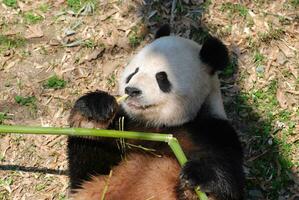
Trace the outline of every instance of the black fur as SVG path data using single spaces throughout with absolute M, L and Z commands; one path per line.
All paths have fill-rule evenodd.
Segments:
M 167 73 L 163 71 L 164 72 L 158 72 L 156 75 L 156 79 L 159 86 L 159 87 L 163 92 L 168 93 L 171 91 L 171 84 L 168 79 L 167 74 Z
M 228 51 L 226 47 L 219 39 L 212 37 L 208 37 L 205 42 L 204 42 L 201 50 L 200 51 L 200 59 L 209 66 L 213 69 L 213 73 L 218 70 L 223 70 L 229 63 L 229 58 Z
M 90 120 L 92 119 L 98 121 L 105 121 L 111 119 L 115 112 L 116 112 L 115 108 L 116 110 L 117 103 L 114 97 L 105 92 L 101 91 L 97 91 L 95 92 L 91 92 L 79 98 L 76 102 L 73 108 L 73 111 L 78 111 L 83 116 Z
M 157 31 L 155 35 L 155 39 L 166 36 L 169 36 L 171 31 L 170 26 L 167 24 L 165 24 L 161 26 Z
M 193 140 L 200 148 L 198 152 L 193 152 L 188 156 L 190 161 L 186 163 L 181 172 L 181 187 L 194 187 L 199 185 L 202 190 L 208 193 L 212 193 L 217 199 L 226 200 L 238 200 L 243 199 L 244 187 L 244 176 L 242 167 L 243 159 L 243 153 L 241 145 L 236 132 L 235 131 L 228 121 L 214 118 L 208 119 L 199 119 L 187 124 L 187 128 L 192 135 Z
M 139 71 L 139 70 L 138 66 L 133 73 L 129 75 L 126 79 L 126 83 L 130 83 L 129 82 L 134 75 Z
M 97 139 L 86 138 L 80 137 L 68 137 L 68 153 L 70 185 L 71 189 L 75 189 L 80 188 L 80 186 L 84 180 L 89 180 L 91 177 L 91 175 L 102 174 L 109 174 L 110 170 L 112 166 L 117 164 L 121 159 L 121 153 L 115 144 L 114 140 L 106 139 L 102 141 Z

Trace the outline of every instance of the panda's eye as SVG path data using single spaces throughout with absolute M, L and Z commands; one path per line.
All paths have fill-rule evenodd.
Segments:
M 139 71 L 139 68 L 137 67 L 134 72 L 129 75 L 126 79 L 126 84 L 129 83 L 129 82 L 134 75 Z
M 166 72 L 162 71 L 163 72 L 158 72 L 156 75 L 156 79 L 160 89 L 164 92 L 166 93 L 170 92 L 171 88 L 171 84 L 168 79 L 167 74 Z

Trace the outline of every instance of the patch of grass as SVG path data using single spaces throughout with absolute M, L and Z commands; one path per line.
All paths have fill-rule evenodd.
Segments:
M 257 181 L 261 181 L 267 189 L 268 199 L 277 199 L 281 190 L 291 183 L 288 172 L 294 164 L 290 161 L 289 157 L 292 150 L 292 145 L 288 144 L 286 139 L 288 135 L 283 132 L 287 130 L 282 129 L 282 136 L 276 135 L 275 121 L 283 121 L 288 122 L 290 119 L 291 113 L 287 111 L 281 110 L 280 111 L 278 102 L 276 98 L 277 85 L 277 81 L 271 81 L 269 85 L 265 88 L 251 92 L 249 100 L 253 100 L 251 104 L 260 113 L 262 113 L 263 121 L 257 121 L 252 128 L 252 133 L 253 133 L 260 138 L 255 141 L 254 147 L 256 151 L 264 152 L 267 151 L 269 152 L 252 162 L 251 172 L 257 179 Z M 280 171 L 277 170 L 278 164 L 281 169 Z M 254 183 L 254 185 L 258 185 L 260 183 Z M 268 179 L 272 181 L 264 181 Z
M 226 68 L 225 67 L 224 71 L 221 72 L 221 76 L 222 75 L 225 77 L 231 77 L 233 75 L 237 68 L 238 62 L 237 58 L 236 56 L 232 56 L 230 62 Z
M 292 6 L 296 8 L 299 7 L 299 0 L 291 0 L 290 3 Z
M 59 196 L 59 200 L 67 200 L 67 198 L 65 194 L 60 194 Z
M 260 41 L 263 42 L 267 43 L 271 41 L 272 40 L 277 40 L 281 38 L 284 34 L 284 30 L 280 28 L 278 28 L 276 29 L 271 26 L 269 31 L 268 32 L 260 33 L 258 34 L 259 38 Z
M 7 115 L 7 112 L 0 112 L 0 124 L 3 124 L 4 122 L 4 120 L 9 119 L 11 118 Z
M 43 13 L 47 13 L 45 12 L 49 11 L 50 7 L 49 4 L 44 3 L 39 6 L 39 10 L 43 12 Z
M 0 179 L 0 186 L 9 186 L 13 184 L 13 179 L 10 177 L 6 177 L 8 178 Z
M 113 87 L 115 87 L 117 80 L 116 82 L 116 77 L 114 73 L 112 73 L 110 77 L 107 78 L 107 82 L 108 86 Z
M 26 23 L 30 24 L 34 24 L 39 22 L 43 20 L 43 17 L 31 11 L 27 11 L 29 12 L 25 12 L 23 16 L 24 19 Z
M 199 43 L 199 44 L 203 44 L 204 41 L 210 36 L 211 36 L 208 31 L 208 30 L 202 27 L 197 28 L 191 27 L 191 31 L 190 33 L 192 40 L 193 40 Z
M 46 184 L 42 183 L 40 183 L 35 186 L 36 191 L 41 191 L 46 188 Z
M 163 21 L 163 17 L 158 14 L 155 15 L 151 18 L 156 22 L 161 23 Z
M 243 5 L 239 4 L 236 4 L 228 2 L 229 3 L 225 3 L 221 5 L 221 9 L 222 13 L 224 11 L 228 11 L 230 15 L 237 14 L 242 17 L 246 17 L 247 16 L 249 11 L 247 7 Z
M 26 42 L 25 38 L 23 38 L 19 36 L 9 36 L 1 35 L 0 33 L 0 53 L 7 50 L 20 47 L 24 46 L 25 42 Z
M 17 6 L 17 0 L 2 0 L 2 1 L 6 6 L 14 8 Z
M 1 154 L 0 155 L 0 162 L 4 161 L 5 160 L 5 156 Z
M 249 173 L 249 177 L 246 182 L 248 190 L 255 189 L 258 185 L 266 189 L 262 191 L 263 199 L 278 199 L 282 189 L 286 188 L 290 185 L 293 184 L 288 174 L 290 169 L 294 165 L 289 158 L 290 154 L 292 151 L 292 145 L 287 142 L 287 135 L 284 133 L 285 129 L 277 129 L 276 124 L 277 121 L 283 121 L 288 122 L 291 116 L 291 113 L 280 109 L 276 97 L 277 85 L 277 81 L 271 81 L 269 85 L 261 89 L 251 91 L 247 93 L 242 93 L 237 96 L 234 103 L 239 113 L 247 113 L 246 117 L 241 119 L 248 124 L 248 132 L 252 135 L 250 144 L 250 148 L 257 157 L 252 161 L 248 161 L 247 165 L 250 169 Z M 277 134 L 280 130 L 283 134 Z
M 88 48 L 93 48 L 97 46 L 95 41 L 91 39 L 86 40 L 84 42 L 84 46 Z
M 259 52 L 260 51 L 255 51 L 253 61 L 254 59 L 254 64 L 255 62 L 258 66 L 259 65 L 263 63 L 265 59 L 264 55 Z
M 183 5 L 181 1 L 178 1 L 176 5 L 176 10 L 178 13 L 179 14 L 184 14 L 185 10 L 186 12 L 187 10 L 184 5 Z
M 36 97 L 34 96 L 24 97 L 17 95 L 18 96 L 14 96 L 16 97 L 14 98 L 17 104 L 18 103 L 20 105 L 24 106 L 28 106 L 35 105 L 36 101 Z
M 80 9 L 82 5 L 82 4 L 81 0 L 67 0 L 67 4 L 69 8 L 73 10 L 74 12 L 78 12 Z
M 61 79 L 56 75 L 54 75 L 51 77 L 43 84 L 44 88 L 60 89 L 64 88 L 66 85 L 66 81 L 62 79 Z
M 130 34 L 129 35 L 129 43 L 132 48 L 135 48 L 140 45 L 141 42 L 143 41 L 144 37 L 140 36 L 141 35 L 137 33 L 139 32 L 137 27 L 135 26 L 136 27 L 132 28 L 132 30 Z
M 88 6 L 91 8 L 89 9 L 94 9 L 96 4 L 96 1 L 94 0 L 67 0 L 67 4 L 68 8 L 69 8 L 76 13 L 82 9 L 84 9 L 84 7 Z

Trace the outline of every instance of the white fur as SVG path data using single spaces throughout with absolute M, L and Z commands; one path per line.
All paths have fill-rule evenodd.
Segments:
M 121 105 L 131 117 L 143 121 L 150 125 L 159 126 L 161 125 L 174 126 L 180 125 L 195 118 L 200 109 L 203 104 L 208 105 L 210 113 L 221 118 L 226 118 L 222 102 L 219 86 L 219 81 L 217 75 L 211 75 L 209 68 L 200 61 L 199 54 L 201 46 L 193 41 L 179 37 L 170 36 L 157 39 L 152 43 L 144 47 L 131 61 L 123 72 L 120 83 L 120 95 L 124 94 L 125 87 L 136 87 L 142 91 L 142 95 L 137 98 L 130 98 Z M 171 90 L 168 94 L 161 91 L 155 77 L 157 72 L 165 71 L 172 86 Z M 125 82 L 127 77 L 134 72 L 138 66 L 139 70 L 132 78 L 127 85 Z M 144 107 L 144 109 L 137 109 L 131 106 L 132 104 L 138 106 Z

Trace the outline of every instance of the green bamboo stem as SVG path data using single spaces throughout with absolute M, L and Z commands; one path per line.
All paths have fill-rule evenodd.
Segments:
M 0 133 L 9 133 L 32 134 L 41 134 L 56 135 L 79 136 L 97 136 L 102 137 L 117 138 L 134 139 L 141 140 L 156 141 L 165 142 L 169 145 L 176 157 L 180 165 L 182 166 L 188 161 L 177 139 L 171 134 L 149 133 L 129 131 L 123 131 L 100 129 L 73 128 L 67 128 L 45 127 L 36 127 L 20 126 L 0 125 Z M 195 190 L 200 200 L 206 200 L 208 199 L 205 193 L 201 192 L 198 186 Z

